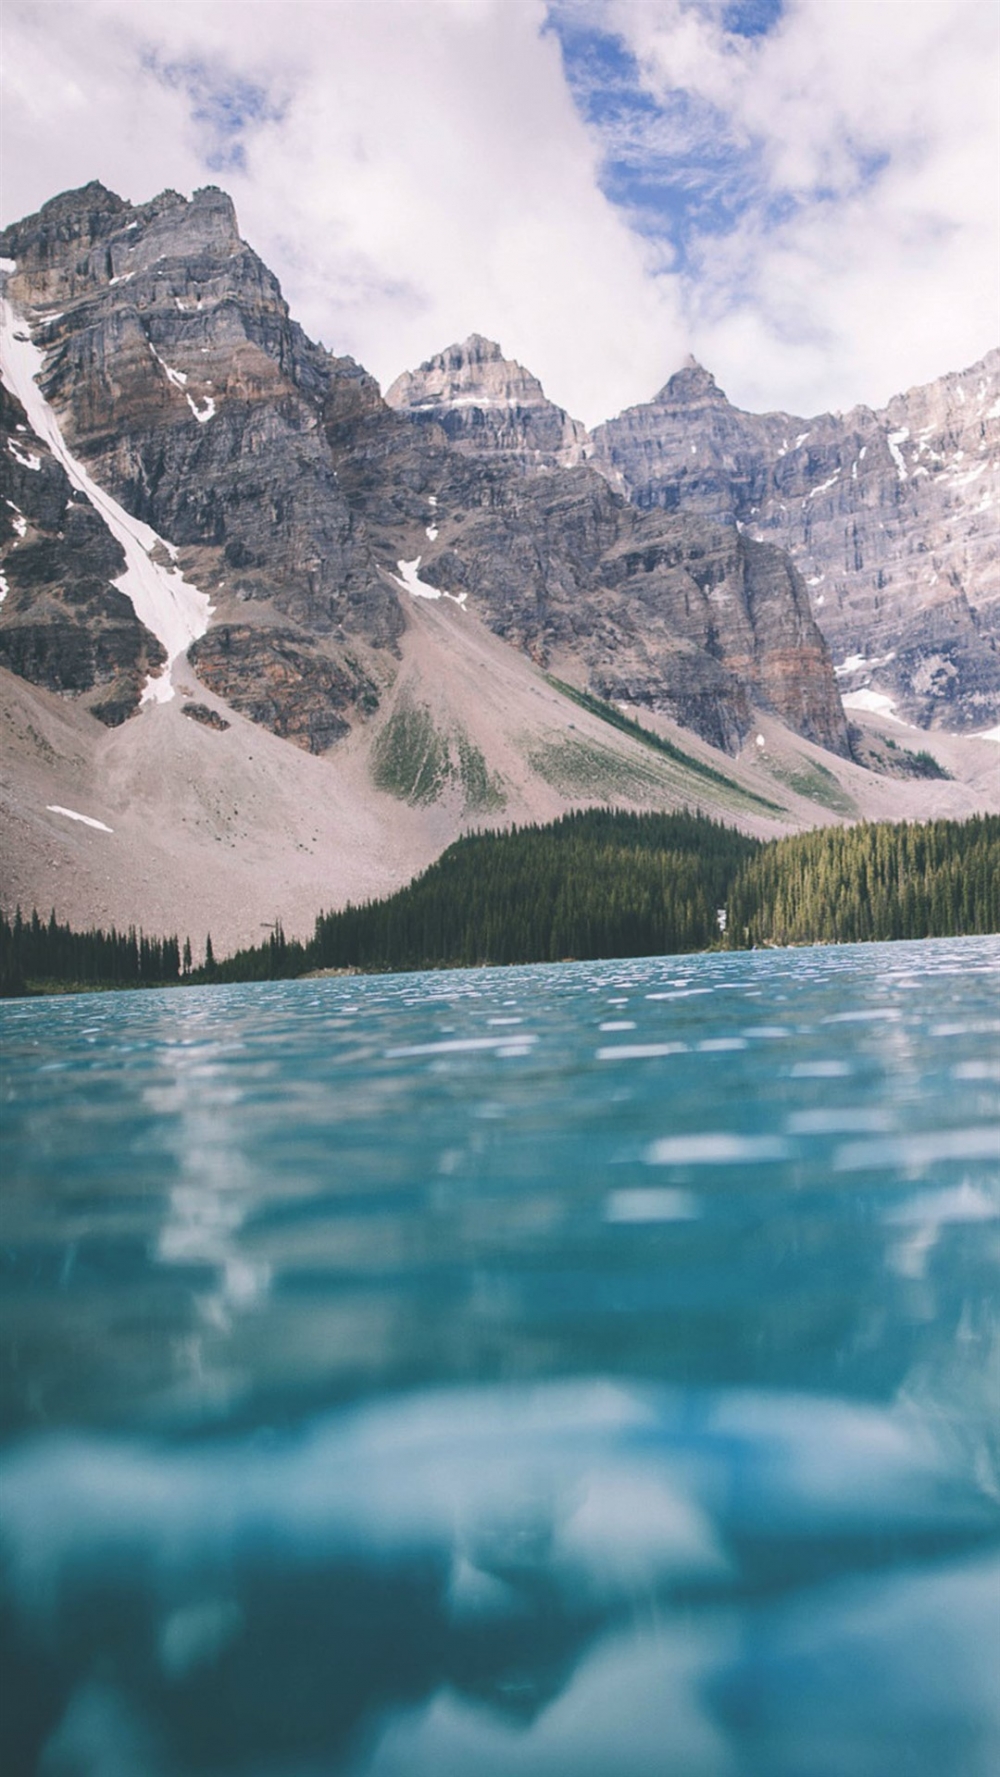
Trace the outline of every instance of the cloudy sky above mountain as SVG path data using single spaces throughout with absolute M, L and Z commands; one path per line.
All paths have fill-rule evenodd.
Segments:
M 590 424 L 652 394 L 692 350 L 740 405 L 804 413 L 884 401 L 892 392 L 970 363 L 1000 339 L 1000 148 L 996 107 L 1000 16 L 994 0 L 196 0 L 3 0 L 3 222 L 19 218 L 59 191 L 97 177 L 132 201 L 213 182 L 232 192 L 244 235 L 277 273 L 295 315 L 333 350 L 354 354 L 383 382 L 475 329 L 493 337 L 541 377 L 550 395 Z

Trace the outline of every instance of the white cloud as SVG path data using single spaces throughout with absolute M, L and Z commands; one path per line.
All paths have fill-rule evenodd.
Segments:
M 752 168 L 742 211 L 731 231 L 689 235 L 679 270 L 663 241 L 644 242 L 600 190 L 601 156 L 611 136 L 583 125 L 568 88 L 545 0 L 313 0 L 4 0 L 4 220 L 28 213 L 58 191 L 95 177 L 137 202 L 170 185 L 186 191 L 214 179 L 233 193 L 244 235 L 279 275 L 293 312 L 312 335 L 359 358 L 383 382 L 474 329 L 500 339 L 570 411 L 591 422 L 653 393 L 692 345 L 735 400 L 803 412 L 870 401 L 973 360 L 1000 336 L 997 300 L 996 10 L 991 0 L 794 0 L 766 37 L 739 39 L 724 32 L 722 0 L 556 0 L 561 13 L 622 37 L 637 59 L 646 94 L 659 104 L 683 89 L 695 110 L 649 112 L 648 148 L 702 151 L 709 128 Z
M 789 0 L 779 25 L 765 36 L 740 39 L 723 32 L 721 5 L 670 0 L 583 0 L 590 22 L 620 35 L 638 61 L 645 90 L 662 102 L 680 88 L 712 107 L 730 142 L 757 156 L 762 174 L 757 194 L 730 235 L 703 239 L 683 292 L 694 345 L 732 395 L 750 406 L 781 405 L 805 413 L 864 400 L 877 405 L 898 389 L 968 364 L 1000 339 L 1000 114 L 996 102 L 1000 14 L 990 0 Z M 770 208 L 778 198 L 788 211 L 779 222 Z
M 332 349 L 355 355 L 383 382 L 475 329 L 494 337 L 541 376 L 553 398 L 592 421 L 649 391 L 650 364 L 673 366 L 686 350 L 676 297 L 647 278 L 641 245 L 597 187 L 597 155 L 565 87 L 557 41 L 544 31 L 544 0 L 336 0 L 331 4 L 268 3 L 131 4 L 131 0 L 81 0 L 73 5 L 7 0 L 8 142 L 4 220 L 29 212 L 57 191 L 95 177 L 138 202 L 169 183 L 185 191 L 214 178 L 233 193 L 244 235 L 279 275 L 295 316 Z M 243 163 L 212 172 L 206 160 L 220 157 L 220 129 L 192 117 L 191 86 L 202 109 L 208 75 L 221 87 L 241 81 L 261 88 L 272 114 L 242 130 Z

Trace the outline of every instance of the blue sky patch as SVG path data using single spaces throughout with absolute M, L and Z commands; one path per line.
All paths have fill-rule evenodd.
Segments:
M 694 91 L 678 87 L 654 95 L 626 41 L 600 25 L 601 11 L 569 0 L 550 0 L 547 27 L 559 41 L 566 79 L 577 109 L 601 148 L 600 187 L 638 235 L 658 247 L 656 269 L 697 275 L 705 242 L 730 234 L 749 215 L 764 232 L 785 224 L 808 203 L 827 204 L 842 200 L 846 192 L 822 182 L 809 192 L 780 191 L 770 183 L 763 144 L 742 133 L 725 113 Z M 733 0 L 717 17 L 734 39 L 761 39 L 781 21 L 785 0 Z M 854 193 L 875 184 L 890 159 L 860 143 L 844 142 L 854 164 L 842 186 Z M 734 54 L 754 53 L 733 43 Z
M 731 34 L 749 38 L 766 35 L 780 19 L 784 11 L 784 0 L 733 0 L 724 9 L 722 17 L 723 28 Z
M 554 9 L 550 21 L 559 41 L 568 85 L 580 114 L 599 140 L 604 154 L 600 182 L 606 196 L 625 213 L 635 232 L 666 247 L 671 270 L 685 270 L 702 237 L 723 235 L 735 227 L 747 207 L 763 198 L 763 172 L 756 146 L 734 141 L 726 119 L 699 96 L 678 88 L 659 99 L 643 87 L 638 64 L 620 38 L 574 20 L 573 14 Z M 763 14 L 765 0 L 738 8 L 741 13 Z
M 228 75 L 224 69 L 199 60 L 166 62 L 154 56 L 145 58 L 146 68 L 165 84 L 185 92 L 190 102 L 192 120 L 199 128 L 201 136 L 200 150 L 206 169 L 214 173 L 246 172 L 246 136 L 263 123 L 280 120 L 285 107 L 273 99 L 263 85 L 241 77 Z

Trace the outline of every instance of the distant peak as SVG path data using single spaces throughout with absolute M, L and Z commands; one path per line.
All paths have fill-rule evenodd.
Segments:
M 209 208 L 232 214 L 235 219 L 235 205 L 230 195 L 221 188 L 213 184 L 194 189 L 191 200 L 192 204 L 204 209 Z
M 501 345 L 474 331 L 462 343 L 454 343 L 420 365 L 420 371 L 424 372 L 442 369 L 456 369 L 466 365 L 505 362 Z
M 696 401 L 710 399 L 726 402 L 725 393 L 720 389 L 711 373 L 692 355 L 688 354 L 680 370 L 673 375 L 655 397 L 656 402 L 690 403 Z
M 422 363 L 417 370 L 403 373 L 386 392 L 385 399 L 391 407 L 446 407 L 456 405 L 548 405 L 540 382 L 518 362 L 506 359 L 499 343 L 474 332 L 462 342 L 454 344 Z
M 45 203 L 38 214 L 46 218 L 90 210 L 99 210 L 116 212 L 128 208 L 127 202 L 96 179 L 83 186 L 62 192 Z
M 504 355 L 501 347 L 498 342 L 491 340 L 477 332 L 473 332 L 458 348 L 452 348 L 464 352 L 467 356 L 486 361 L 502 361 Z

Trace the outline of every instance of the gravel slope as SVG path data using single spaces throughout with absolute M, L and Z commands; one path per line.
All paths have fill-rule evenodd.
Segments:
M 197 958 L 209 930 L 218 954 L 259 939 L 278 916 L 289 935 L 307 936 L 318 910 L 390 892 L 428 864 L 463 829 L 554 818 L 569 807 L 601 802 L 644 808 L 702 807 L 764 837 L 845 818 L 926 818 L 1000 808 L 1000 759 L 994 742 L 914 730 L 866 716 L 865 729 L 913 750 L 930 749 L 955 776 L 955 781 L 891 779 L 846 763 L 765 718 L 739 761 L 725 757 L 672 724 L 642 715 L 685 751 L 783 807 L 780 816 L 685 771 L 568 702 L 532 664 L 454 604 L 412 600 L 396 683 L 375 720 L 321 757 L 313 757 L 240 716 L 200 686 L 189 666 L 177 665 L 175 701 L 149 705 L 120 728 L 108 730 L 71 701 L 0 672 L 0 802 L 4 824 L 0 901 L 5 911 L 36 906 L 76 925 L 140 925 L 150 932 L 189 935 Z M 377 788 L 372 776 L 384 735 L 401 711 L 417 711 L 445 763 L 435 799 L 411 801 Z M 490 795 L 473 801 L 460 762 L 479 753 Z M 215 730 L 183 715 L 188 700 L 214 709 L 230 726 Z M 110 832 L 52 810 L 52 804 L 103 824 Z

